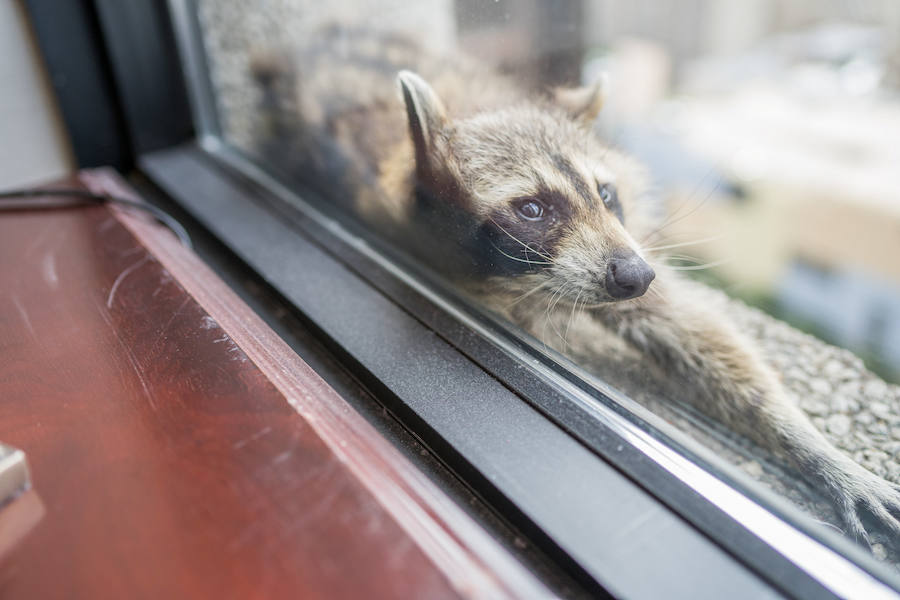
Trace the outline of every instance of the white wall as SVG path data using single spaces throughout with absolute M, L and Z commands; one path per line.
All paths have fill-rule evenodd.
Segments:
M 0 189 L 43 182 L 70 172 L 74 168 L 65 128 L 55 105 L 55 99 L 47 81 L 39 51 L 33 39 L 25 10 L 19 0 L 0 0 L 0 96 Z

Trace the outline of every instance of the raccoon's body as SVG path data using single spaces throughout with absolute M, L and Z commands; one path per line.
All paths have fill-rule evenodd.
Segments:
M 309 40 L 303 47 L 259 60 L 255 69 L 263 90 L 263 112 L 270 128 L 261 134 L 260 148 L 269 160 L 306 180 L 326 180 L 333 196 L 346 199 L 347 209 L 420 259 L 452 279 L 482 303 L 590 370 L 598 371 L 624 353 L 637 353 L 659 376 L 680 382 L 680 400 L 793 463 L 810 482 L 830 496 L 851 535 L 868 541 L 862 518 L 900 545 L 900 496 L 896 487 L 863 469 L 828 443 L 786 395 L 777 378 L 752 347 L 709 303 L 703 288 L 684 280 L 640 246 L 657 229 L 642 170 L 632 161 L 602 143 L 590 128 L 602 100 L 599 87 L 557 90 L 537 99 L 509 80 L 464 57 L 435 58 L 405 39 L 334 27 Z

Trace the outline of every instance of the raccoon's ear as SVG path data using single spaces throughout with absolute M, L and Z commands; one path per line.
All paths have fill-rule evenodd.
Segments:
M 604 103 L 607 86 L 607 79 L 605 75 L 599 78 L 591 85 L 573 88 L 554 88 L 553 97 L 556 103 L 564 109 L 573 118 L 581 122 L 590 124 L 596 119 Z
M 424 160 L 430 151 L 435 134 L 443 128 L 446 122 L 446 113 L 442 102 L 429 84 L 417 74 L 407 70 L 399 71 L 397 78 L 406 108 L 411 138 L 414 144 L 417 164 L 424 167 Z

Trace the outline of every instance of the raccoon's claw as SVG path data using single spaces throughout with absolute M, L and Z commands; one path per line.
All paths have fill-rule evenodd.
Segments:
M 882 543 L 896 556 L 900 556 L 900 486 L 888 482 L 864 470 L 855 477 L 855 481 L 840 493 L 837 506 L 846 529 L 846 534 L 869 549 L 872 545 L 872 538 Z

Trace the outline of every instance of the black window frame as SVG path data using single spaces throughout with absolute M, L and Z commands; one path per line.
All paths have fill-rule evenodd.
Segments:
M 813 526 L 798 509 L 771 494 L 608 386 L 578 371 L 563 358 L 532 353 L 518 333 L 469 306 L 438 282 L 423 283 L 414 267 L 376 247 L 359 232 L 325 215 L 218 138 L 210 110 L 214 105 L 192 0 L 154 1 L 82 0 L 67 7 L 77 15 L 61 28 L 53 0 L 25 0 L 53 82 L 69 81 L 55 87 L 80 166 L 112 164 L 147 180 L 204 226 L 290 304 L 320 340 L 460 480 L 587 589 L 603 588 L 623 597 L 771 597 L 899 597 L 900 577 L 839 535 Z M 117 142 L 100 145 L 84 131 L 85 119 L 98 109 L 91 99 L 101 102 Z M 567 468 L 553 472 L 535 470 L 535 456 Z M 303 257 L 304 272 L 298 276 L 297 257 Z M 413 353 L 424 362 L 403 360 Z M 446 390 L 456 392 L 451 407 Z M 76 57 L 74 49 L 92 49 Z

